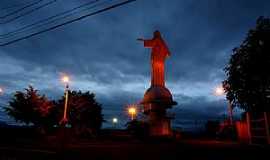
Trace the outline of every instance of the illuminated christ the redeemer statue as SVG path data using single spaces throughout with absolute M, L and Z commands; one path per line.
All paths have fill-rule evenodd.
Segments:
M 138 39 L 139 41 L 143 41 L 145 47 L 149 47 L 152 48 L 151 59 L 151 86 L 160 86 L 164 87 L 165 86 L 164 71 L 164 66 L 165 60 L 170 54 L 169 50 L 166 44 L 163 39 L 162 40 L 161 33 L 158 31 L 156 31 L 155 30 L 153 39 L 150 40 Z
M 169 50 L 164 40 L 163 40 L 159 31 L 155 31 L 153 38 L 149 40 L 137 39 L 144 42 L 144 46 L 147 47 L 152 48 L 151 57 L 151 86 L 146 91 L 143 99 L 140 103 L 144 108 L 144 114 L 148 116 L 149 128 L 150 135 L 155 136 L 168 136 L 172 135 L 171 124 L 170 125 L 171 117 L 167 115 L 167 109 L 172 107 L 172 106 L 178 104 L 173 99 L 171 92 L 165 86 L 165 72 L 164 68 L 166 59 L 170 54 Z

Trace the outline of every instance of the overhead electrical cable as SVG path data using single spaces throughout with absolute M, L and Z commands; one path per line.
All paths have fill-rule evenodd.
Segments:
M 34 36 L 50 31 L 63 26 L 69 24 L 79 21 L 88 17 L 96 15 L 100 13 L 105 12 L 112 9 L 119 7 L 132 2 L 137 1 L 135 0 L 125 0 L 127 1 L 117 3 L 107 7 L 93 12 L 79 17 L 75 19 L 70 20 L 61 24 L 56 25 L 40 31 L 24 36 L 4 43 L 0 44 L 0 46 L 6 46 L 22 40 L 27 39 Z
M 51 20 L 60 16 L 66 15 L 66 14 L 71 13 L 77 10 L 90 5 L 94 5 L 93 4 L 98 2 L 100 0 L 94 0 L 96 1 L 91 1 L 87 3 L 83 4 L 79 6 L 63 12 L 57 14 L 44 19 L 38 21 L 34 23 L 27 25 L 24 26 L 15 30 L 4 34 L 0 34 L 0 39 L 5 39 L 13 36 L 24 32 L 25 31 L 27 31 L 34 28 L 35 28 L 39 27 L 36 25 L 41 24 L 42 24 L 47 21 Z M 74 13 L 72 14 L 67 15 L 69 16 L 70 16 L 74 14 L 76 13 Z M 56 21 L 50 21 L 50 23 L 54 22 Z M 60 17 L 62 18 L 66 18 L 67 16 L 64 17 Z M 97 6 L 92 6 L 94 7 L 90 7 L 93 8 Z M 86 8 L 89 9 L 91 8 Z M 46 24 L 48 24 L 47 22 Z
M 24 10 L 37 4 L 42 2 L 43 1 L 45 0 L 38 0 L 40 1 L 36 1 L 25 6 L 16 10 L 9 13 L 3 16 L 0 16 L 0 19 L 3 19 L 7 17 L 11 16 L 20 12 Z
M 36 11 L 52 4 L 56 2 L 58 0 L 54 0 L 50 1 L 44 4 L 30 10 L 24 13 L 12 18 L 7 20 L 3 22 L 0 22 L 0 24 L 4 24 L 9 23 L 20 18 L 32 13 Z
M 15 4 L 4 7 L 0 8 L 0 11 L 6 10 L 19 7 L 22 6 L 24 6 L 28 4 L 33 3 L 34 2 L 24 2 L 16 4 Z M 35 2 L 36 2 L 36 1 L 35 0 Z

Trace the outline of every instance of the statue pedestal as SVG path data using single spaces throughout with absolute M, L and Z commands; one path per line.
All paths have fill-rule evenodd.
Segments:
M 176 104 L 177 103 L 172 100 L 172 96 L 170 92 L 166 87 L 156 86 L 151 86 L 146 92 L 143 100 L 141 103 L 144 107 L 144 114 L 147 115 L 147 120 L 148 118 L 150 136 L 161 137 L 159 136 L 164 136 L 168 137 L 174 135 L 172 134 L 171 123 L 171 117 L 168 117 L 167 114 L 166 110 Z
M 150 136 L 161 137 L 159 136 L 164 136 L 169 137 L 173 135 L 172 132 L 171 125 L 171 121 L 170 119 L 165 117 L 161 117 L 156 119 L 152 119 L 154 115 L 149 115 L 149 131 Z

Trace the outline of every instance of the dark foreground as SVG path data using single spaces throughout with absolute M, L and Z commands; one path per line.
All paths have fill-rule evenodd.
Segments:
M 73 159 L 77 160 L 84 159 L 114 159 L 118 160 L 127 159 L 131 159 L 141 160 L 143 159 L 154 160 L 167 159 L 165 160 L 175 159 L 180 160 L 178 159 L 221 160 L 259 159 L 268 159 L 270 156 L 270 149 L 268 146 L 250 145 L 243 145 L 231 142 L 218 141 L 212 140 L 187 139 L 171 140 L 140 140 L 130 137 L 110 137 L 95 139 L 77 139 L 70 137 L 52 137 L 54 136 L 40 139 L 34 138 L 22 138 L 14 137 L 13 141 L 5 140 L 0 143 L 0 160 L 35 159 L 41 160 L 42 159 Z
M 0 158 L 12 160 L 21 159 L 77 159 L 75 160 L 84 159 L 158 159 L 206 159 L 220 160 L 224 159 L 260 159 L 264 157 L 270 157 L 270 150 L 265 147 L 255 146 L 243 146 L 236 144 L 213 141 L 204 141 L 194 140 L 175 142 L 147 142 L 131 141 L 127 142 L 107 141 L 101 141 L 97 142 L 84 140 L 84 141 L 73 142 L 64 148 L 49 148 L 27 144 L 14 146 L 5 146 L 1 145 L 0 150 Z

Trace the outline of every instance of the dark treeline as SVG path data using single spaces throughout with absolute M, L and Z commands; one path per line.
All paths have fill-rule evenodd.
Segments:
M 64 108 L 65 97 L 64 96 L 57 100 L 50 100 L 44 95 L 40 95 L 37 90 L 30 86 L 23 91 L 16 91 L 9 103 L 10 104 L 4 108 L 7 114 L 18 122 L 22 123 L 37 129 L 40 133 L 45 134 L 59 127 L 61 120 L 63 116 Z M 67 123 L 74 132 L 74 133 L 79 135 L 83 134 L 96 135 L 100 129 L 103 121 L 102 108 L 101 104 L 96 101 L 94 93 L 78 91 L 69 91 L 68 106 L 67 115 L 68 121 Z

